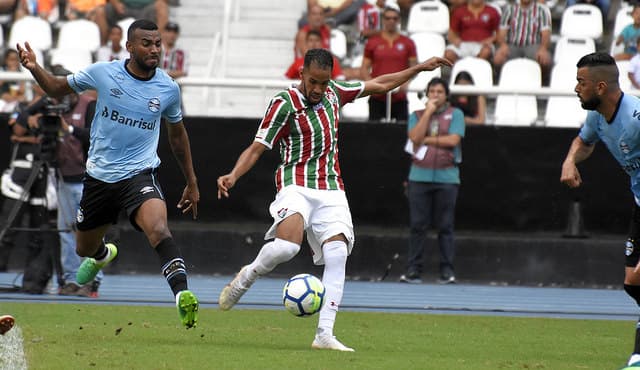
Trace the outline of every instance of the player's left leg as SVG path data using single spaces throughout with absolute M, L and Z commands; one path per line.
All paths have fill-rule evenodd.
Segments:
M 174 241 L 168 227 L 166 204 L 163 199 L 155 198 L 145 199 L 134 213 L 135 224 L 144 232 L 149 242 L 159 256 L 162 272 L 175 297 L 178 313 L 183 325 L 188 329 L 196 326 L 199 304 L 196 297 L 188 288 L 188 282 L 185 262 L 178 247 Z
M 320 311 L 317 333 L 312 344 L 312 348 L 321 349 L 329 349 L 341 351 L 353 352 L 354 349 L 346 346 L 336 339 L 333 332 L 336 317 L 343 295 L 346 270 L 346 263 L 348 254 L 347 243 L 347 238 L 342 234 L 329 238 L 322 246 L 323 257 L 325 265 L 322 280 L 326 290 L 325 297 L 325 302 Z

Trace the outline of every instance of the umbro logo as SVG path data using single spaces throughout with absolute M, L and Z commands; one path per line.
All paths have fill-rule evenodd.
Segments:
M 150 186 L 147 186 L 143 187 L 140 191 L 141 194 L 146 194 L 150 192 L 153 192 L 154 190 L 154 188 Z
M 116 98 L 120 98 L 121 95 L 123 95 L 123 93 L 120 89 L 116 88 L 111 88 L 113 89 L 110 89 L 111 94 L 109 95 Z

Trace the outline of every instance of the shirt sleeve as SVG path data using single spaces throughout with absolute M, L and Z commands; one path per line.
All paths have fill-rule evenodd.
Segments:
M 407 132 L 408 132 L 414 127 L 415 127 L 418 121 L 418 118 L 415 112 L 412 112 L 409 117 L 408 119 L 407 128 Z
M 462 138 L 465 134 L 465 129 L 464 116 L 463 112 L 459 109 L 455 108 L 452 113 L 452 119 L 451 124 L 449 128 L 449 134 L 457 134 Z
M 598 113 L 593 111 L 588 112 L 586 120 L 579 133 L 579 137 L 588 145 L 592 145 L 598 142 L 600 138 L 597 133 Z
M 510 28 L 510 24 L 511 18 L 513 11 L 513 5 L 507 5 L 504 9 L 502 14 L 500 18 L 500 29 L 508 29 Z
M 364 89 L 364 82 L 360 81 L 332 81 L 333 85 L 334 86 L 339 97 L 339 104 L 341 107 L 348 103 L 353 101 L 358 98 Z
M 291 104 L 285 99 L 279 95 L 272 99 L 262 120 L 255 136 L 254 141 L 260 142 L 269 149 L 272 149 L 274 144 L 282 137 L 291 108 Z
M 162 114 L 163 118 L 165 118 L 168 123 L 177 123 L 182 121 L 183 117 L 181 109 L 181 105 L 180 90 L 177 84 L 173 82 L 172 96 L 167 107 Z
M 79 93 L 85 90 L 92 89 L 97 89 L 97 83 L 96 72 L 99 71 L 103 63 L 94 63 L 86 68 L 75 73 L 67 76 L 67 81 L 69 85 L 75 92 Z

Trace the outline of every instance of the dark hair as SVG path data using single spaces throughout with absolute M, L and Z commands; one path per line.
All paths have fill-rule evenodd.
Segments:
M 308 50 L 305 55 L 304 60 L 303 68 L 308 69 L 312 63 L 315 63 L 319 68 L 324 69 L 333 70 L 333 57 L 331 53 L 325 49 L 319 48 Z
M 466 117 L 475 117 L 477 113 L 478 109 L 478 95 L 472 95 L 466 96 L 466 103 L 461 103 L 460 98 L 465 95 L 453 94 L 450 99 L 451 105 L 460 109 Z M 470 81 L 473 85 L 475 83 L 470 73 L 466 71 L 461 71 L 455 76 L 454 84 L 456 84 L 461 80 L 465 80 Z
M 475 84 L 475 83 L 472 76 L 469 72 L 465 71 L 460 71 L 455 77 L 454 84 L 458 83 L 461 80 L 465 80 L 471 82 L 471 84 Z
M 118 29 L 122 32 L 123 30 L 121 26 L 117 24 L 115 24 L 109 27 L 110 31 L 114 29 L 114 28 Z
M 596 52 L 589 54 L 585 55 L 579 60 L 577 64 L 577 68 L 588 67 L 610 66 L 611 65 L 615 66 L 616 64 L 615 60 L 610 54 L 602 52 Z
M 132 41 L 135 30 L 137 29 L 150 30 L 148 31 L 158 30 L 158 29 L 157 25 L 153 22 L 145 19 L 141 19 L 133 22 L 129 27 L 127 33 L 127 39 Z
M 613 84 L 618 85 L 619 73 L 615 59 L 607 53 L 601 52 L 597 52 L 585 55 L 577 62 L 577 68 L 589 68 L 589 72 L 595 81 L 605 81 L 609 84 Z
M 445 92 L 446 96 L 449 97 L 449 87 L 446 81 L 442 78 L 438 77 L 435 77 L 431 79 L 427 85 L 426 90 L 427 94 L 430 88 L 434 86 L 439 84 L 443 85 Z

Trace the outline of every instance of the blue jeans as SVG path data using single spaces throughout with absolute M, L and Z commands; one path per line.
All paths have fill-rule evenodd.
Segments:
M 440 253 L 440 276 L 445 277 L 452 276 L 454 272 L 453 262 L 455 253 L 454 238 L 454 223 L 455 209 L 459 185 L 455 184 L 429 183 L 408 181 L 408 192 L 410 216 L 410 229 L 407 270 L 410 275 L 422 273 L 424 262 L 424 248 L 427 230 L 430 226 L 438 230 L 438 242 Z
M 59 231 L 61 254 L 61 262 L 64 282 L 76 282 L 76 273 L 82 261 L 81 257 L 77 255 L 76 250 L 75 228 L 76 216 L 82 194 L 83 187 L 82 183 L 66 182 L 58 180 L 58 202 L 57 225 L 58 229 L 63 230 L 70 230 L 68 231 Z M 96 277 L 95 281 L 101 281 L 103 276 L 102 270 Z

